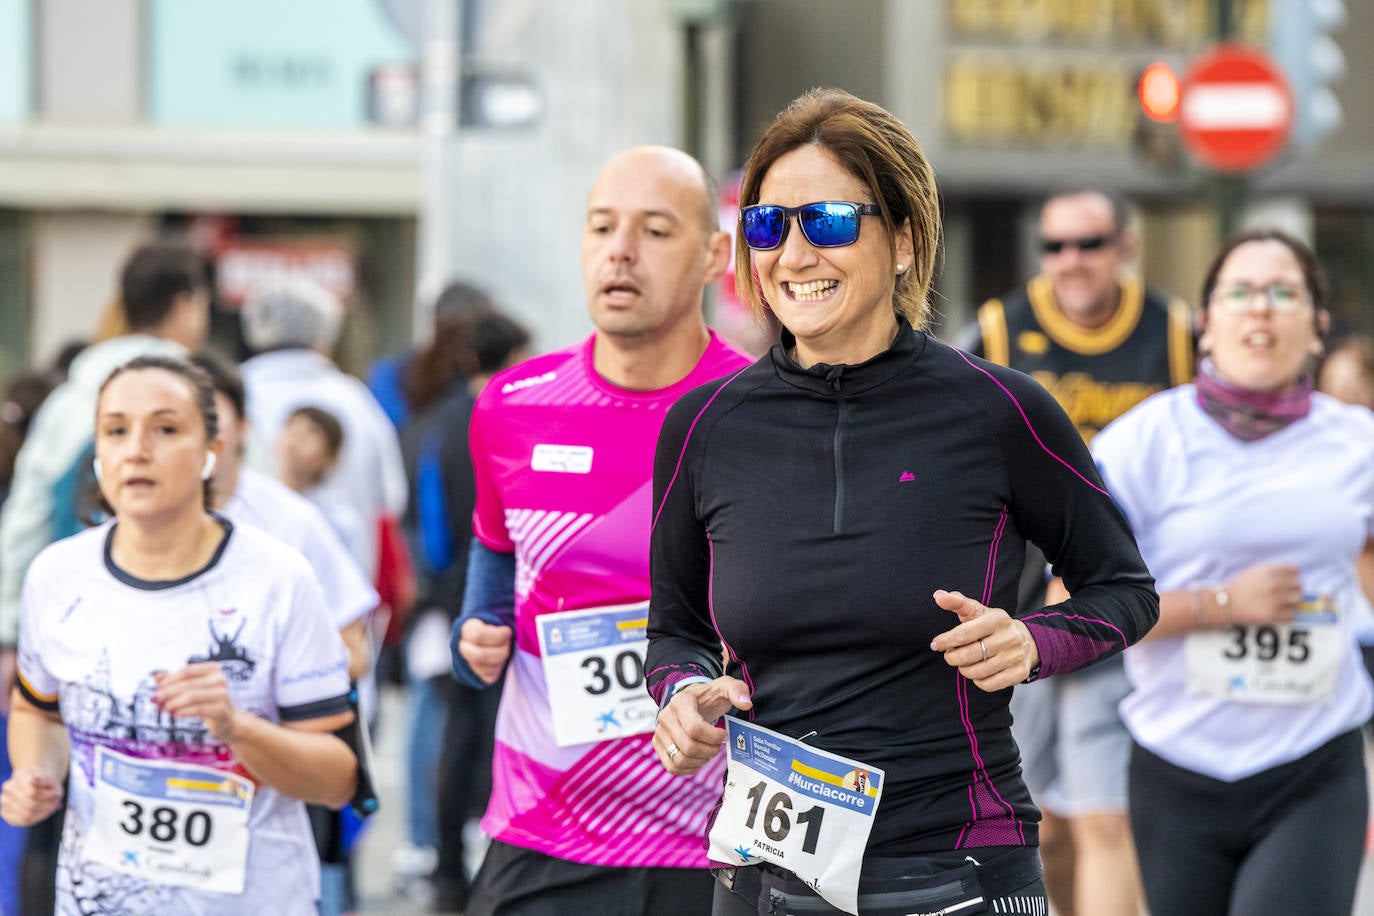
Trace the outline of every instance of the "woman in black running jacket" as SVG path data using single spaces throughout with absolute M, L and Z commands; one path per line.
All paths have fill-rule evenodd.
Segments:
M 1077 431 L 1051 397 L 1029 377 L 950 349 L 923 331 L 939 233 L 938 203 L 931 169 L 907 128 L 885 110 L 838 90 L 813 90 L 792 103 L 769 127 L 745 166 L 736 264 L 738 287 L 782 322 L 782 341 L 751 368 L 688 394 L 670 411 L 660 438 L 655 468 L 647 684 L 661 707 L 654 744 L 669 771 L 691 773 L 731 741 L 731 770 L 709 845 L 720 865 L 715 914 L 753 913 L 761 895 L 778 912 L 887 912 L 1046 913 L 1036 845 L 1037 812 L 1022 782 L 1008 707 L 1012 685 L 1089 665 L 1136 642 L 1157 619 L 1159 601 L 1126 522 L 1105 491 Z M 1026 541 L 1039 545 L 1074 596 L 1063 603 L 1012 618 Z M 716 721 L 733 710 L 728 734 Z

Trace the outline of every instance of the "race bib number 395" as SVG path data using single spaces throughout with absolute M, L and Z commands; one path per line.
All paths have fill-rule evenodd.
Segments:
M 832 905 L 851 914 L 857 912 L 857 896 L 863 856 L 881 796 L 885 775 L 882 770 L 814 748 L 776 732 L 727 716 L 729 764 L 722 804 L 710 833 L 710 859 L 742 866 L 771 862 L 790 870 Z
M 249 779 L 208 767 L 164 761 L 135 759 L 102 747 L 97 749 L 92 820 L 85 847 L 85 857 L 91 861 L 150 882 L 232 894 L 242 893 L 245 881 L 249 833 L 248 823 L 255 786 Z
M 1348 652 L 1350 638 L 1341 625 L 1339 610 L 1329 596 L 1306 596 L 1293 623 L 1250 626 L 1237 625 L 1189 634 L 1185 645 L 1189 691 L 1239 702 L 1281 704 L 1307 704 L 1325 701 L 1334 691 L 1343 659 Z
M 648 604 L 644 603 L 541 615 L 537 620 L 538 639 L 553 720 L 555 740 L 560 747 L 604 741 L 653 731 L 658 708 L 644 687 L 644 666 Z

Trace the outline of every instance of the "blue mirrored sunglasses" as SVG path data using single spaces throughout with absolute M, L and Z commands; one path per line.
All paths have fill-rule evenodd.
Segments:
M 806 203 L 796 207 L 786 207 L 775 205 L 756 205 L 743 208 L 740 217 L 742 235 L 749 248 L 756 250 L 772 250 L 780 246 L 786 238 L 792 216 L 796 217 L 804 237 L 812 246 L 824 248 L 847 246 L 857 241 L 861 216 L 879 215 L 881 211 L 878 205 L 836 201 Z

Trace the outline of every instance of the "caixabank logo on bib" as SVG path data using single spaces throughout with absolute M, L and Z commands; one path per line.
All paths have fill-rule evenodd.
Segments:
M 632 703 L 627 703 L 619 707 L 613 707 L 597 714 L 594 718 L 597 733 L 604 735 L 610 733 L 622 733 L 627 726 L 634 726 L 656 715 L 656 710 L 645 710 Z

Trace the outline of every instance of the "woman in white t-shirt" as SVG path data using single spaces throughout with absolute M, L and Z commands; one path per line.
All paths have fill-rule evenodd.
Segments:
M 251 527 L 237 527 L 206 509 L 206 486 L 220 450 L 212 386 L 202 370 L 175 359 L 144 356 L 117 369 L 102 387 L 96 412 L 95 471 L 114 518 L 105 524 L 49 546 L 34 560 L 24 581 L 17 687 L 7 736 L 16 771 L 0 790 L 0 816 L 14 825 L 33 825 L 59 808 L 65 779 L 69 794 L 57 879 L 57 913 L 146 914 L 315 913 L 319 868 L 302 800 L 342 807 L 356 790 L 356 755 L 332 732 L 350 725 L 346 652 L 324 608 L 319 586 L 301 555 Z
M 1152 914 L 1350 914 L 1364 847 L 1368 792 L 1359 727 L 1371 714 L 1371 689 L 1358 652 L 1354 623 L 1369 611 L 1357 568 L 1374 556 L 1374 417 L 1313 391 L 1311 368 L 1327 325 L 1325 278 L 1311 249 L 1280 230 L 1241 233 L 1224 246 L 1205 277 L 1200 318 L 1202 360 L 1195 383 L 1156 395 L 1101 432 L 1092 445 L 1105 482 L 1131 523 L 1161 596 L 1161 620 L 1125 660 L 1134 689 L 1120 708 L 1136 743 L 1130 769 L 1131 817 L 1146 894 Z

